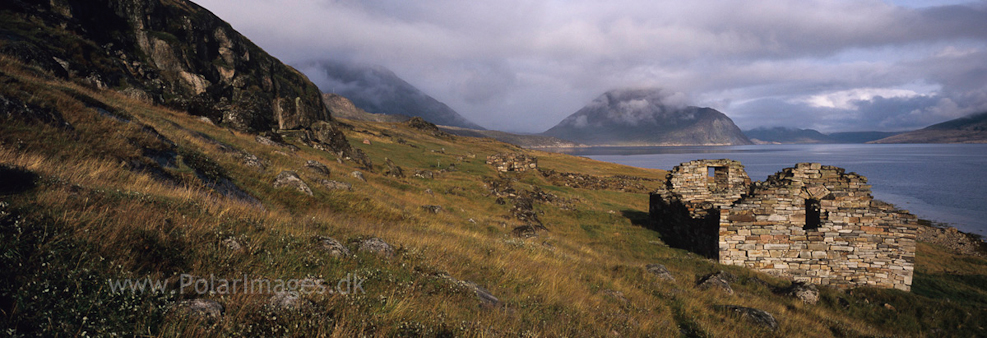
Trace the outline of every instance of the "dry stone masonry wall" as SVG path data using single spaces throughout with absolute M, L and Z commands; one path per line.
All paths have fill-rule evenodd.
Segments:
M 537 169 L 537 158 L 519 153 L 514 153 L 506 154 L 501 153 L 492 155 L 486 157 L 486 164 L 494 166 L 497 170 L 501 172 L 516 171 L 520 172 Z
M 844 169 L 812 163 L 801 163 L 770 176 L 766 181 L 745 185 L 740 182 L 749 181 L 739 162 L 726 160 L 705 160 L 686 163 L 672 170 L 666 190 L 653 193 L 651 199 L 651 216 L 659 230 L 680 246 L 717 258 L 721 263 L 744 266 L 803 282 L 840 287 L 871 286 L 909 290 L 912 281 L 917 227 L 916 217 L 889 204 L 873 199 L 865 177 L 854 173 L 845 173 Z M 703 191 L 699 174 L 711 167 L 727 166 L 720 171 L 728 177 L 714 177 L 706 179 L 727 184 L 707 184 L 708 191 Z M 700 238 L 677 238 L 692 233 Z

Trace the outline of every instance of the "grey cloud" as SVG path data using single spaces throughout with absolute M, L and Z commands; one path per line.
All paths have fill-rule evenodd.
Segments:
M 384 65 L 412 84 L 480 124 L 506 130 L 536 132 L 547 129 L 609 89 L 629 87 L 659 87 L 687 94 L 694 104 L 708 104 L 741 122 L 804 127 L 807 120 L 826 128 L 892 129 L 987 108 L 987 24 L 987 1 L 964 5 L 930 6 L 919 9 L 899 7 L 877 0 L 849 1 L 649 1 L 645 0 L 540 2 L 514 0 L 469 2 L 449 0 L 418 2 L 391 0 L 292 0 L 287 2 L 203 0 L 199 2 L 231 23 L 258 44 L 289 63 L 324 58 Z M 917 84 L 939 89 L 921 94 L 938 99 L 933 103 L 915 99 L 909 103 L 861 102 L 853 112 L 798 104 L 797 98 L 859 88 L 903 88 Z M 909 118 L 879 109 L 903 109 L 910 103 L 917 117 Z M 856 119 L 853 125 L 839 124 L 849 116 Z

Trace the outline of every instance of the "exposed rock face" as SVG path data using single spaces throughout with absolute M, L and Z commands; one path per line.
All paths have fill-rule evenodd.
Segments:
M 316 240 L 323 250 L 327 251 L 331 256 L 336 257 L 347 257 L 351 255 L 350 250 L 340 242 L 332 238 L 328 237 L 317 237 Z
M 650 273 L 660 278 L 666 280 L 673 281 L 676 279 L 671 274 L 663 265 L 659 264 L 648 264 L 645 269 Z
M 484 129 L 463 117 L 445 104 L 434 99 L 400 78 L 391 71 L 381 66 L 361 65 L 331 61 L 321 61 L 298 65 L 324 92 L 331 92 L 346 97 L 356 106 L 370 113 L 379 114 L 413 116 L 420 116 L 427 120 L 437 124 L 479 129 Z
M 277 292 L 273 295 L 271 297 L 268 302 L 268 306 L 276 310 L 285 311 L 304 311 L 314 308 L 314 303 L 307 299 L 303 298 L 299 292 L 295 291 L 283 291 L 281 292 Z
M 286 187 L 293 188 L 300 192 L 304 193 L 311 196 L 313 195 L 313 193 L 306 183 L 300 179 L 296 172 L 290 171 L 282 171 L 277 177 L 274 183 L 274 188 L 281 188 Z
M 660 185 L 659 180 L 639 177 L 618 175 L 617 176 L 601 177 L 577 173 L 558 172 L 551 169 L 539 169 L 539 171 L 552 185 L 595 190 L 607 190 L 638 193 L 646 193 L 654 191 L 654 186 Z M 650 188 L 644 184 L 649 184 Z
M 708 275 L 701 279 L 697 285 L 698 288 L 703 290 L 714 289 L 722 290 L 724 292 L 732 295 L 734 292 L 730 286 L 730 282 L 736 278 L 732 275 L 723 271 L 719 271 L 719 272 Z
M 972 237 L 952 227 L 944 227 L 946 228 L 921 226 L 918 229 L 918 234 L 916 240 L 934 244 L 942 246 L 959 253 L 968 255 L 983 256 L 987 253 L 987 245 L 982 241 Z
M 306 161 L 305 167 L 308 168 L 317 174 L 318 174 L 327 178 L 330 176 L 330 171 L 328 167 L 321 163 L 317 161 L 313 160 Z
M 386 175 L 401 178 L 405 176 L 401 167 L 396 165 L 394 162 L 389 159 L 385 158 L 385 163 L 387 167 L 385 173 Z
M 394 256 L 394 251 L 393 247 L 381 239 L 374 237 L 359 242 L 359 246 L 358 251 L 363 252 L 369 252 L 379 254 L 385 257 L 389 258 Z
M 801 300 L 807 304 L 816 304 L 819 299 L 819 293 L 818 289 L 815 285 L 802 282 L 794 282 L 785 292 L 788 296 L 794 297 Z
M 57 76 L 102 89 L 120 87 L 132 97 L 145 99 L 196 115 L 208 117 L 211 121 L 243 131 L 260 131 L 305 128 L 317 121 L 330 121 L 330 112 L 323 103 L 318 88 L 299 72 L 266 53 L 209 11 L 187 0 L 102 0 L 80 1 L 54 0 L 50 1 L 6 1 L 1 9 L 10 15 L 0 24 L 0 39 L 5 40 L 0 52 L 50 71 Z M 335 151 L 351 151 L 340 133 L 328 146 Z
M 186 300 L 177 304 L 176 309 L 181 313 L 188 315 L 195 315 L 202 316 L 213 319 L 221 317 L 225 311 L 224 305 L 216 301 L 207 299 L 198 298 L 196 299 Z
M 744 145 L 752 143 L 733 122 L 729 117 L 711 108 L 685 107 L 666 103 L 669 99 L 660 89 L 630 89 L 609 91 L 542 134 L 591 145 L 657 146 L 662 145 Z
M 331 180 L 322 179 L 318 182 L 328 189 L 333 190 L 352 190 L 352 185 L 348 183 Z
M 462 287 L 475 293 L 482 306 L 487 307 L 496 307 L 502 305 L 501 301 L 497 298 L 488 290 L 471 281 L 462 281 L 441 272 L 438 277 L 443 278 L 458 286 Z
M 773 331 L 777 330 L 778 326 L 777 320 L 769 313 L 763 310 L 752 308 L 733 305 L 727 305 L 725 306 L 720 306 L 721 309 L 734 312 L 753 323 Z

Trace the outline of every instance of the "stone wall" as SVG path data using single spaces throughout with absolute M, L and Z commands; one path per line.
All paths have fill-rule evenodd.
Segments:
M 493 165 L 497 170 L 501 172 L 516 171 L 520 172 L 537 169 L 537 158 L 519 153 L 512 153 L 506 154 L 501 153 L 492 155 L 486 157 L 486 164 Z
M 662 235 L 665 242 L 671 246 L 690 250 L 713 259 L 718 255 L 719 208 L 726 207 L 746 193 L 750 185 L 750 180 L 740 162 L 727 159 L 717 160 L 698 160 L 685 163 L 675 167 L 666 177 L 666 187 L 651 194 L 650 208 L 649 212 L 653 225 Z
M 843 169 L 814 163 L 800 163 L 794 168 L 787 168 L 754 186 L 751 194 L 720 212 L 719 257 L 721 263 L 746 266 L 773 274 L 816 284 L 848 287 L 864 285 L 909 290 L 913 273 L 916 227 L 916 217 L 887 204 L 873 200 L 865 177 L 852 173 L 846 174 Z M 817 205 L 818 213 L 811 212 L 812 204 Z
M 873 199 L 865 177 L 852 173 L 845 173 L 844 169 L 812 163 L 801 163 L 770 176 L 766 181 L 750 184 L 738 162 L 727 160 L 705 160 L 684 163 L 669 174 L 667 188 L 651 194 L 651 216 L 656 227 L 670 245 L 681 247 L 718 259 L 722 264 L 740 265 L 800 281 L 839 287 L 870 286 L 909 290 L 912 281 L 917 223 L 916 217 L 889 204 Z M 727 176 L 709 179 L 708 167 L 726 167 L 719 171 Z
M 681 196 L 682 200 L 687 203 L 695 203 L 710 202 L 716 207 L 726 207 L 746 193 L 751 182 L 741 162 L 727 159 L 717 160 L 698 160 L 680 164 L 674 168 L 668 175 L 668 189 Z

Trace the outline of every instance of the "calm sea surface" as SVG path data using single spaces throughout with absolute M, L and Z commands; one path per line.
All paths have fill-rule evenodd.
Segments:
M 817 162 L 844 168 L 849 172 L 856 172 L 867 177 L 875 198 L 892 203 L 922 218 L 950 224 L 964 231 L 987 236 L 987 144 L 899 144 L 881 145 L 859 144 L 773 145 L 706 147 L 609 147 L 585 148 L 566 152 L 604 161 L 640 167 L 670 170 L 680 163 L 698 159 L 712 159 L 727 158 L 741 161 L 752 180 L 765 180 L 769 175 L 800 162 Z

